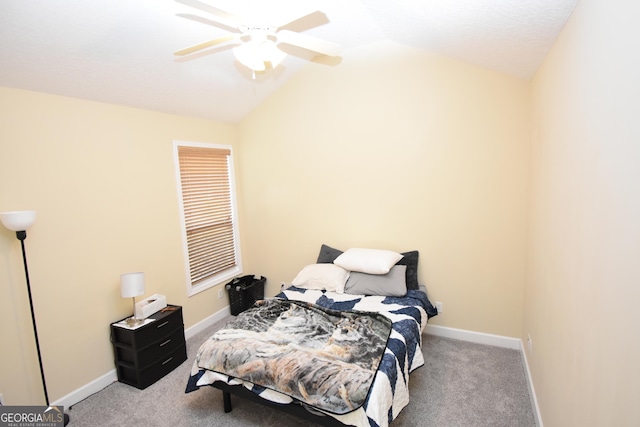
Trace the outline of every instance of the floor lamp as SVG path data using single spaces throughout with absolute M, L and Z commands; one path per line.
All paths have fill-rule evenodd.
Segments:
M 38 336 L 30 284 L 26 254 L 24 241 L 26 238 L 26 230 L 35 223 L 36 216 L 36 212 L 32 210 L 26 211 L 16 211 L 0 213 L 0 220 L 4 226 L 10 230 L 15 231 L 17 239 L 20 240 L 26 281 L 32 320 L 33 328 L 43 388 L 46 405 L 50 407 L 46 384 Z M 64 417 L 64 426 L 69 422 L 69 417 L 65 412 Z

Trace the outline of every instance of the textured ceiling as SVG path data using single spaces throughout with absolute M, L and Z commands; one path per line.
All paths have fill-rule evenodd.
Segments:
M 289 54 L 277 69 L 252 77 L 251 72 L 235 61 L 229 44 L 222 44 L 188 57 L 176 59 L 171 52 L 230 33 L 224 27 L 213 22 L 214 16 L 171 0 L 1 0 L 0 5 L 0 85 L 229 122 L 237 122 L 303 67 L 308 66 L 313 56 L 310 52 L 288 46 L 283 47 Z M 433 52 L 527 79 L 531 78 L 569 17 L 578 0 L 280 0 L 268 1 L 246 0 L 201 0 L 207 3 L 261 23 L 282 22 L 316 11 L 322 11 L 294 23 L 286 28 L 341 44 L 341 58 L 347 58 L 351 49 L 385 39 Z M 190 14 L 191 18 L 177 17 L 177 13 Z

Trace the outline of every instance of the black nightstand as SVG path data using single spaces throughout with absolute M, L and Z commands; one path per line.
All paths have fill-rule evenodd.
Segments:
M 111 324 L 111 340 L 113 344 L 116 368 L 119 381 L 141 389 L 144 389 L 154 383 L 174 369 L 187 359 L 182 310 L 180 306 L 168 305 L 166 308 L 150 316 L 154 321 L 134 329 L 117 326 L 117 322 Z

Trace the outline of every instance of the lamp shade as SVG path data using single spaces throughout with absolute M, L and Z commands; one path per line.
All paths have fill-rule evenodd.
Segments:
M 24 231 L 28 229 L 35 222 L 36 216 L 36 210 L 26 210 L 24 211 L 16 211 L 6 212 L 0 213 L 0 220 L 5 227 L 10 230 L 15 231 Z
M 268 40 L 260 44 L 260 49 L 262 57 L 264 60 L 271 63 L 272 68 L 276 68 L 288 54 L 279 49 L 275 43 L 270 40 Z
M 259 43 L 252 40 L 234 48 L 233 49 L 234 56 L 240 63 L 254 71 L 265 71 L 265 66 L 264 61 L 261 56 Z
M 143 272 L 136 272 L 130 273 L 122 274 L 120 279 L 121 285 L 121 297 L 126 298 L 131 297 L 135 297 L 144 294 L 145 290 L 145 280 Z
M 265 37 L 254 36 L 250 41 L 233 48 L 234 55 L 240 63 L 254 71 L 265 71 L 265 62 L 270 62 L 273 69 L 277 67 L 288 54 L 279 49 L 275 43 Z

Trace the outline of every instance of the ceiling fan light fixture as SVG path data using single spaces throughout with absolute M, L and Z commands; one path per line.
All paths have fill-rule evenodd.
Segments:
M 288 54 L 279 49 L 275 43 L 271 40 L 265 40 L 260 45 L 260 54 L 263 60 L 271 63 L 272 68 L 276 68 Z
M 251 40 L 237 47 L 233 48 L 233 52 L 236 59 L 242 64 L 254 71 L 263 71 L 266 69 L 265 62 L 269 62 L 272 68 L 276 68 L 288 54 L 279 49 L 274 41 L 265 38 L 261 40 Z
M 232 49 L 236 59 L 243 65 L 254 71 L 264 71 L 266 67 L 260 53 L 260 44 L 253 41 L 249 41 Z

